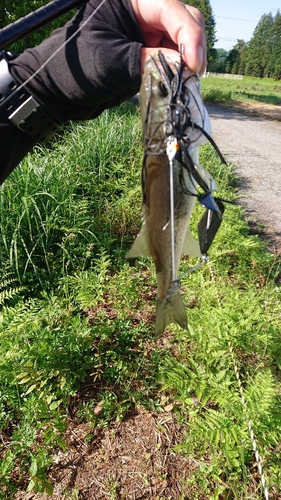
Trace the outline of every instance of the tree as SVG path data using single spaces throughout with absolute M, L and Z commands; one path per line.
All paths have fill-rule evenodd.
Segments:
M 262 16 L 254 31 L 253 36 L 249 43 L 245 44 L 244 40 L 238 40 L 237 43 L 228 54 L 226 60 L 226 72 L 235 73 L 258 77 L 271 77 L 277 79 L 281 79 L 281 12 L 278 10 L 274 18 L 271 13 Z
M 225 67 L 225 63 L 228 53 L 225 49 L 221 48 L 217 48 L 219 49 L 215 49 L 217 54 L 215 60 L 211 62 L 208 66 L 208 70 L 212 72 L 219 73 L 224 73 L 226 72 Z
M 237 69 L 237 74 L 244 75 L 245 73 L 246 58 L 247 54 L 248 45 L 249 44 L 245 43 L 244 44 L 241 48 L 241 50 L 239 56 L 239 66 Z
M 239 74 L 241 65 L 241 55 L 245 49 L 246 45 L 245 41 L 241 39 L 238 39 L 236 44 L 233 48 L 228 54 L 225 61 L 225 67 L 226 73 Z
M 217 40 L 215 35 L 216 31 L 216 24 L 211 5 L 209 0 L 184 0 L 184 3 L 188 4 L 197 8 L 200 10 L 204 18 L 207 44 L 207 49 L 208 65 L 212 63 L 216 60 L 217 56 L 217 52 L 214 48 L 214 45 Z
M 51 0 L 25 0 L 21 2 L 18 0 L 0 0 L 0 29 L 10 24 L 43 6 L 47 4 Z M 22 52 L 25 48 L 37 45 L 44 39 L 48 37 L 51 32 L 58 27 L 63 25 L 67 20 L 71 18 L 75 11 L 74 10 L 53 21 L 34 33 L 25 37 L 25 39 L 18 42 L 11 47 L 8 48 L 17 52 Z
M 245 67 L 245 74 L 250 76 L 263 77 L 265 72 L 264 71 L 271 57 L 272 43 L 272 29 L 274 21 L 271 13 L 269 14 L 264 14 L 261 18 L 259 22 L 254 31 L 253 36 L 249 43 L 247 52 L 246 56 Z
M 274 19 L 273 25 L 270 31 L 270 51 L 271 53 L 268 66 L 269 67 L 270 76 L 277 80 L 281 79 L 281 14 L 279 10 L 278 10 Z

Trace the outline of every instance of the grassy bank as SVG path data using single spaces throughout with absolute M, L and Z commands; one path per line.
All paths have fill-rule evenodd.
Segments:
M 280 260 L 267 252 L 257 236 L 251 236 L 241 208 L 234 204 L 227 204 L 223 223 L 210 252 L 210 264 L 183 278 L 181 287 L 189 318 L 189 327 L 186 332 L 173 325 L 157 343 L 153 341 L 156 283 L 154 266 L 147 257 L 129 263 L 124 257 L 141 224 L 141 197 L 140 178 L 142 151 L 139 113 L 133 106 L 125 105 L 88 124 L 73 125 L 49 152 L 38 147 L 10 177 L 0 190 L 1 216 L 0 252 L 2 264 L 0 330 L 1 345 L 0 358 L 1 488 L 0 499 L 22 498 L 25 489 L 51 493 L 58 486 L 49 474 L 56 455 L 68 452 L 67 428 L 84 425 L 87 431 L 82 445 L 86 447 L 98 437 L 92 464 L 94 475 L 105 455 L 105 450 L 98 447 L 107 428 L 116 433 L 116 422 L 130 422 L 134 413 L 153 416 L 165 415 L 156 429 L 170 442 L 154 490 L 155 498 L 230 499 L 262 499 L 260 483 L 248 430 L 248 417 L 240 398 L 233 363 L 239 367 L 249 415 L 252 421 L 272 499 L 280 498 L 281 479 L 280 466 L 281 411 Z M 209 145 L 201 151 L 201 162 L 215 177 L 221 187 L 220 196 L 235 201 L 235 180 L 231 166 L 222 166 Z M 134 498 L 126 472 L 114 481 L 109 472 L 99 484 L 101 498 Z M 177 470 L 177 480 L 173 479 L 165 465 L 169 457 L 177 457 L 190 465 Z M 74 481 L 60 486 L 62 499 L 79 498 L 79 486 Z M 144 490 L 152 485 L 148 465 L 146 470 L 133 472 Z M 180 427 L 176 440 L 170 441 L 165 422 L 171 419 Z M 197 206 L 191 228 L 195 235 L 201 208 Z M 188 270 L 195 262 L 183 258 L 180 271 Z M 178 484 L 177 496 L 170 495 L 172 479 Z M 144 459 L 151 464 L 153 449 L 144 451 Z M 134 448 L 132 443 L 126 454 L 133 461 Z M 83 498 L 94 498 L 93 490 L 88 489 Z M 154 453 L 161 447 L 156 441 Z M 110 465 L 105 460 L 104 471 Z
M 235 80 L 216 77 L 210 77 L 208 78 L 202 78 L 202 94 L 205 101 L 236 101 L 251 102 L 251 101 L 277 105 L 281 105 L 281 99 L 280 95 L 281 87 L 280 83 L 272 79 L 248 77 L 245 77 L 241 80 Z

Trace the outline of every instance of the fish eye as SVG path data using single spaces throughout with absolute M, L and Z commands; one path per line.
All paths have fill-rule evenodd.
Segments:
M 167 88 L 166 87 L 162 81 L 160 81 L 159 84 L 159 90 L 162 96 L 166 97 L 168 94 Z

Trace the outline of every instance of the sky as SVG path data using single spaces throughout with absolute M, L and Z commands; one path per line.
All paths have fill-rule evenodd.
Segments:
M 281 9 L 281 0 L 210 0 L 211 7 L 216 21 L 216 37 L 218 40 L 215 45 L 215 48 L 223 48 L 228 51 L 231 50 L 236 43 L 238 39 L 243 39 L 246 43 L 252 38 L 253 32 L 261 18 L 263 14 L 272 13 L 274 17 L 278 9 Z

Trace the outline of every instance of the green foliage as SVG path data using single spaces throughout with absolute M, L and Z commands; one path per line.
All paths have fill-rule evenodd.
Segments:
M 272 79 L 245 77 L 242 80 L 226 79 L 222 77 L 209 77 L 202 79 L 202 94 L 205 101 L 237 101 L 237 100 L 246 102 L 255 101 L 278 105 L 281 105 L 280 86 Z
M 108 111 L 89 125 L 77 124 L 69 128 L 67 141 L 63 137 L 54 142 L 53 147 L 46 156 L 47 149 L 38 146 L 33 155 L 29 155 L 0 188 L 0 204 L 1 208 L 0 225 L 6 229 L 0 232 L 0 253 L 1 261 L 6 263 L 7 268 L 16 274 L 21 283 L 32 283 L 33 290 L 47 288 L 50 281 L 54 284 L 63 272 L 88 268 L 101 248 L 110 249 L 115 248 L 116 260 L 122 251 L 122 241 L 126 242 L 137 230 L 136 220 L 140 211 L 139 204 L 132 208 L 132 201 L 140 191 L 141 139 L 139 123 L 139 116 L 134 107 L 127 104 L 117 110 Z M 99 196 L 102 190 L 105 196 Z
M 207 46 L 207 52 L 208 64 L 209 64 L 216 60 L 217 56 L 217 52 L 214 48 L 214 45 L 217 40 L 215 35 L 216 29 L 215 30 L 216 24 L 215 19 L 212 8 L 210 0 L 184 0 L 184 3 L 195 7 L 200 10 L 204 18 Z
M 64 434 L 69 420 L 87 423 L 91 427 L 106 427 L 127 417 L 135 407 L 145 407 L 151 412 L 163 411 L 163 402 L 170 401 L 179 423 L 185 423 L 185 432 L 172 453 L 185 454 L 199 465 L 186 478 L 191 498 L 254 498 L 260 498 L 258 482 L 248 430 L 248 413 L 253 424 L 269 487 L 274 494 L 281 486 L 280 461 L 280 390 L 281 350 L 280 327 L 280 260 L 267 253 L 257 236 L 250 235 L 242 210 L 235 204 L 227 204 L 222 225 L 211 248 L 209 264 L 182 278 L 181 289 L 189 317 L 188 332 L 173 325 L 166 334 L 165 340 L 155 343 L 153 338 L 156 282 L 154 264 L 146 257 L 130 263 L 124 257 L 138 231 L 141 221 L 140 177 L 142 156 L 139 111 L 127 104 L 105 114 L 93 123 L 73 125 L 48 151 L 38 147 L 7 180 L 0 190 L 2 279 L 0 287 L 0 424 L 2 435 L 0 474 L 2 500 L 11 499 L 19 490 L 53 493 L 48 474 L 54 450 L 66 449 Z M 232 167 L 221 165 L 211 147 L 205 145 L 200 151 L 200 161 L 218 181 L 221 197 L 235 201 L 236 181 Z M 234 361 L 239 369 L 248 411 L 242 405 L 234 369 Z M 203 209 L 197 204 L 192 219 L 191 228 L 194 234 Z M 197 260 L 183 258 L 180 272 L 186 272 Z M 15 275 L 19 277 L 22 284 L 18 287 Z M 108 490 L 113 491 L 115 484 L 108 484 Z M 77 498 L 76 489 L 68 494 Z
M 14 22 L 38 9 L 50 2 L 46 0 L 26 0 L 23 2 L 19 2 L 16 0 L 0 0 L 0 29 Z M 75 9 L 56 19 L 38 30 L 32 34 L 28 35 L 23 39 L 15 43 L 7 49 L 20 53 L 22 52 L 27 48 L 38 45 L 46 38 L 57 28 L 64 25 L 75 13 L 77 9 Z
M 225 49 L 213 49 L 216 50 L 216 56 L 214 60 L 207 65 L 207 71 L 218 73 L 225 73 L 226 71 L 225 64 L 228 53 Z
M 11 302 L 12 299 L 18 296 L 18 295 L 23 289 L 23 287 L 15 286 L 16 280 L 15 278 L 7 277 L 0 282 L 0 306 L 7 302 Z
M 237 43 L 233 48 L 227 55 L 225 61 L 225 73 L 240 74 L 244 74 L 244 60 L 243 60 L 246 49 L 247 49 L 246 44 L 243 40 L 237 40 Z
M 272 14 L 264 14 L 260 20 L 255 30 L 252 38 L 249 44 L 248 50 L 246 54 L 246 61 L 245 74 L 257 77 L 271 76 L 269 71 L 268 73 L 268 69 L 269 56 L 272 50 L 269 45 L 271 45 L 271 32 L 273 28 L 274 22 Z M 267 68 L 266 73 L 269 74 L 264 74 L 265 67 Z
M 272 78 L 278 81 L 281 77 L 281 14 L 279 9 L 274 17 L 271 13 L 263 15 L 257 25 L 250 41 L 246 43 L 242 40 L 237 40 L 237 44 L 233 48 L 227 55 L 223 64 L 216 66 L 212 65 L 209 71 L 225 72 L 235 74 L 242 74 L 248 76 L 263 78 Z

